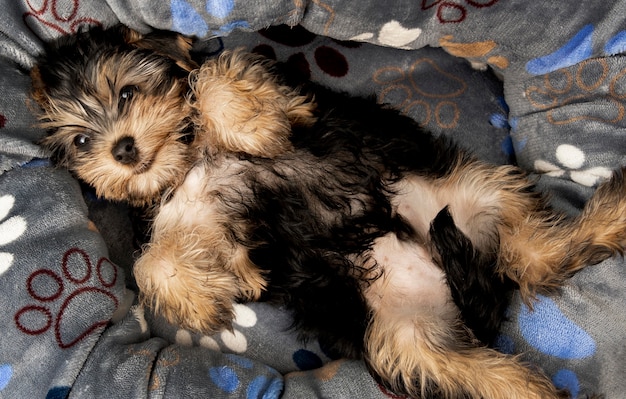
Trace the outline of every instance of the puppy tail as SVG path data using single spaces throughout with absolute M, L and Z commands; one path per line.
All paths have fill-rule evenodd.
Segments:
M 510 280 L 498 278 L 495 274 L 496 257 L 478 251 L 467 237 L 456 226 L 447 206 L 440 211 L 431 224 L 429 235 L 433 245 L 438 263 L 444 272 L 454 301 L 461 312 L 462 319 L 480 341 L 486 344 L 491 343 L 495 337 L 502 320 L 508 302 L 505 298 L 512 287 Z

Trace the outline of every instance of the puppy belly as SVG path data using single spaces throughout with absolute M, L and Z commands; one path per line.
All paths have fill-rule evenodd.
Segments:
M 500 211 L 500 199 L 498 191 L 489 187 L 482 181 L 469 173 L 463 177 L 456 174 L 444 180 L 434 180 L 415 175 L 410 175 L 396 183 L 392 188 L 397 194 L 392 198 L 392 203 L 397 213 L 401 215 L 423 239 L 427 238 L 431 223 L 437 215 L 447 205 L 457 227 L 468 237 L 477 248 L 484 250 L 495 244 L 493 238 L 497 230 L 497 224 Z
M 451 299 L 451 294 L 444 273 L 432 260 L 428 251 L 414 241 L 402 241 L 392 232 L 375 241 L 373 249 L 372 258 L 383 271 L 382 276 L 373 282 L 365 291 L 365 297 L 372 310 L 377 313 L 402 313 L 411 318 L 410 314 L 416 315 L 420 314 L 432 316 L 436 319 L 446 319 L 453 318 L 456 314 L 456 308 Z

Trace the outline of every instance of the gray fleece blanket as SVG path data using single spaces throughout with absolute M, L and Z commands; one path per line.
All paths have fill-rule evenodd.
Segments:
M 199 37 L 207 53 L 216 54 L 226 48 L 243 46 L 297 66 L 317 82 L 358 95 L 376 95 L 380 102 L 392 104 L 436 133 L 449 135 L 484 159 L 498 163 L 515 162 L 538 177 L 538 189 L 550 194 L 554 206 L 575 216 L 600 180 L 626 159 L 626 0 L 607 0 L 532 2 L 520 0 L 399 0 L 395 1 L 287 0 L 259 1 L 209 0 L 128 1 L 124 0 L 0 0 L 0 303 L 0 398 L 195 397 L 376 398 L 394 397 L 376 384 L 361 362 L 334 358 L 315 342 L 300 343 L 289 329 L 290 317 L 284 310 L 259 303 L 238 305 L 234 329 L 212 336 L 196 335 L 166 323 L 135 304 L 135 295 L 128 277 L 133 257 L 133 235 L 126 209 L 95 198 L 65 171 L 53 168 L 34 142 L 45 133 L 37 129 L 28 104 L 29 72 L 43 40 L 74 32 L 84 25 L 110 25 L 119 21 L 137 30 L 168 29 Z M 577 397 L 603 392 L 607 399 L 626 398 L 626 270 L 620 257 L 582 271 L 554 296 L 540 297 L 532 311 L 514 298 L 498 341 L 499 350 L 520 355 L 550 375 L 556 385 L 567 388 Z

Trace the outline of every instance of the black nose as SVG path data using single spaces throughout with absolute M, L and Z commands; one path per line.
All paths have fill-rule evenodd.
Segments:
M 126 165 L 132 164 L 137 162 L 138 158 L 138 151 L 135 145 L 133 137 L 125 137 L 118 141 L 113 148 L 111 152 L 115 160 L 120 163 Z

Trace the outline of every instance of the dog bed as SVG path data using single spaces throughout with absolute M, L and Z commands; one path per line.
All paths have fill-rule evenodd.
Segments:
M 53 168 L 35 142 L 45 133 L 36 127 L 28 99 L 29 71 L 45 40 L 76 31 L 86 25 L 108 25 L 121 22 L 137 30 L 168 29 L 200 37 L 198 49 L 209 56 L 239 45 L 291 64 L 318 82 L 357 95 L 373 95 L 410 115 L 437 134 L 449 135 L 484 159 L 498 163 L 515 162 L 536 176 L 538 189 L 550 194 L 554 207 L 575 216 L 598 182 L 617 166 L 626 164 L 626 0 L 606 0 L 537 2 L 485 0 L 400 0 L 395 2 L 319 0 L 240 1 L 229 0 L 111 1 L 83 0 L 2 1 L 0 27 L 0 313 L 0 398 L 127 397 L 182 397 L 395 398 L 371 378 L 361 361 L 338 359 L 316 342 L 300 343 L 289 329 L 289 313 L 264 303 L 238 304 L 234 329 L 212 336 L 193 334 L 164 322 L 136 304 L 129 272 L 136 246 L 126 207 L 97 199 L 63 170 Z M 540 296 L 531 311 L 515 295 L 496 345 L 502 351 L 521 354 L 526 361 L 545 370 L 557 386 L 569 389 L 575 398 L 601 392 L 608 399 L 623 398 L 626 391 L 626 271 L 623 259 L 615 258 L 582 271 L 554 296 Z

